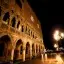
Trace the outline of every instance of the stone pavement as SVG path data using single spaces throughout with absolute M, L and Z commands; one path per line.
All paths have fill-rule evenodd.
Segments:
M 45 57 L 47 58 L 42 57 L 44 58 L 40 57 L 42 58 L 37 58 L 29 60 L 24 61 L 26 62 L 16 63 L 13 64 L 64 64 L 64 58 L 61 58 L 63 57 L 59 54 L 55 54 L 57 55 L 54 57 L 53 56 L 50 58 Z
M 37 59 L 27 60 L 27 61 L 19 63 L 18 62 L 16 63 L 13 64 L 57 64 L 57 61 L 55 59 L 51 59 L 43 60 L 39 58 Z
M 26 61 L 18 64 L 64 64 L 64 62 L 60 62 L 59 60 L 59 63 L 56 59 L 50 58 L 46 59 L 48 60 L 43 60 L 39 58 L 37 59 L 28 60 Z

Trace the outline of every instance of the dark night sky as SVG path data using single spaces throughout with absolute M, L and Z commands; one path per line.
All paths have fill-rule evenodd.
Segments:
M 33 10 L 36 14 L 36 15 L 40 21 L 42 26 L 43 37 L 44 39 L 44 43 L 46 47 L 46 48 L 51 49 L 53 49 L 53 45 L 52 42 L 53 44 L 52 39 L 52 30 L 53 30 L 55 26 L 61 27 L 63 30 L 64 26 L 63 27 L 64 23 L 64 12 L 63 8 L 64 10 L 64 5 L 61 1 L 57 1 L 57 0 L 56 1 L 44 0 L 28 0 L 28 1 L 31 6 Z

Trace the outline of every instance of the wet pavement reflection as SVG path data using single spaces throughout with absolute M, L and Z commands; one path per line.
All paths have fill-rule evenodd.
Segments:
M 47 55 L 46 59 L 43 55 L 43 59 L 41 56 L 41 58 L 31 59 L 33 60 L 28 60 L 24 62 L 20 63 L 21 64 L 64 64 L 64 53 L 60 54 L 55 54 L 57 53 L 53 54 L 47 54 Z

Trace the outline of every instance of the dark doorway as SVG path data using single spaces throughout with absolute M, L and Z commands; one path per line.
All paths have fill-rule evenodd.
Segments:
M 35 54 L 35 48 L 33 43 L 32 45 L 32 55 L 34 58 Z
M 4 43 L 0 43 L 0 57 L 3 56 L 4 47 Z
M 26 47 L 26 54 L 29 54 L 30 52 L 30 46 L 29 42 L 27 42 Z
M 21 39 L 19 39 L 16 44 L 16 46 L 14 52 L 14 60 L 19 60 L 19 54 L 23 53 L 22 52 L 22 48 L 23 50 L 22 45 L 23 44 Z
M 2 36 L 0 39 L 0 58 L 2 56 L 6 56 L 8 51 L 8 45 L 9 45 L 11 41 L 8 35 L 4 35 L 6 36 Z

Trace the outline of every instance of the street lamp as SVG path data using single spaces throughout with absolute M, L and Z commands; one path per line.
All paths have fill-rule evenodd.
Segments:
M 59 34 L 60 34 L 59 30 L 56 30 L 53 35 L 54 39 L 57 43 L 53 45 L 55 46 L 53 47 L 57 48 L 55 49 L 58 50 L 58 42 L 60 39 L 61 38 Z
M 56 44 L 54 44 L 54 49 L 55 47 L 58 52 L 58 45 Z
M 64 33 L 61 33 L 61 39 L 63 39 L 64 37 Z
M 58 52 L 58 47 L 59 49 L 58 45 L 59 47 L 58 42 L 59 40 L 64 38 L 64 33 L 58 30 L 55 30 L 54 35 L 53 33 L 53 37 L 56 42 L 54 45 L 54 46 Z
M 54 44 L 54 47 L 57 48 L 59 46 L 56 44 Z
M 59 30 L 56 30 L 53 35 L 54 39 L 57 41 L 61 40 L 60 39 L 60 37 L 59 32 L 60 34 Z

